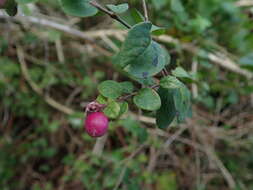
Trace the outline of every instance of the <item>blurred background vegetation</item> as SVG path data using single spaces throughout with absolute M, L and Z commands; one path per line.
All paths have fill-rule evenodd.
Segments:
M 130 101 L 130 112 L 119 120 L 111 122 L 110 131 L 104 145 L 102 156 L 93 155 L 95 140 L 84 132 L 83 125 L 85 104 L 97 98 L 98 93 L 96 88 L 99 82 L 109 79 L 123 81 L 127 79 L 111 66 L 111 56 L 119 49 L 125 34 L 125 29 L 100 12 L 96 17 L 82 19 L 65 15 L 61 9 L 58 1 L 39 0 L 35 3 L 19 5 L 19 16 L 12 18 L 0 11 L 0 186 L 0 190 L 80 190 L 84 189 L 93 190 L 121 189 L 126 190 L 228 190 L 253 190 L 253 88 L 252 84 L 253 68 L 253 2 L 242 0 L 148 0 L 149 16 L 155 25 L 166 28 L 165 33 L 156 37 L 172 55 L 172 62 L 169 69 L 181 66 L 196 77 L 197 83 L 187 85 L 193 92 L 193 117 L 183 124 L 173 124 L 167 131 L 161 131 L 155 127 L 153 116 L 146 112 L 140 113 Z M 128 2 L 131 10 L 121 16 L 131 24 L 137 23 L 140 16 L 136 9 L 142 13 L 142 6 L 139 0 L 127 1 L 100 1 L 104 4 Z M 140 88 L 136 83 L 136 89 Z

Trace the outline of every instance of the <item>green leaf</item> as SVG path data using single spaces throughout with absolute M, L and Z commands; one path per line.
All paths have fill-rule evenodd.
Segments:
M 131 64 L 127 65 L 124 69 L 125 71 L 138 78 L 147 78 L 153 76 L 161 71 L 169 61 L 169 56 L 165 51 L 157 42 L 153 41 L 152 41 L 150 46 L 148 47 L 144 53 L 131 62 Z
M 161 100 L 159 96 L 155 90 L 148 88 L 142 88 L 134 98 L 133 100 L 137 107 L 138 107 L 144 110 L 153 111 L 159 109 L 161 105 Z
M 122 90 L 121 85 L 117 82 L 110 80 L 106 80 L 108 81 L 105 81 L 99 84 L 98 89 L 99 93 L 105 97 L 113 99 L 117 99 L 122 94 Z
M 133 26 L 133 27 L 128 33 L 128 34 L 120 52 L 116 57 L 116 59 L 114 59 L 114 63 L 123 67 L 127 66 L 129 64 L 138 57 L 144 53 L 151 43 L 151 39 L 150 32 L 152 25 L 150 22 L 144 22 Z
M 125 82 L 121 82 L 120 84 L 122 89 L 122 92 L 128 94 L 132 93 L 134 89 L 134 86 L 132 82 L 126 81 Z
M 89 4 L 90 0 L 60 0 L 63 10 L 65 13 L 73 16 L 84 17 L 92 16 L 96 14 L 98 11 L 97 9 Z
M 186 86 L 175 77 L 171 76 L 167 76 L 160 80 L 160 86 L 163 88 L 170 90 L 174 90 L 173 96 L 175 107 L 177 111 L 177 117 L 179 122 L 181 122 L 185 120 L 185 118 L 190 116 L 191 114 L 191 96 L 190 92 Z
M 150 32 L 152 25 L 149 21 L 135 25 L 129 32 L 125 42 L 124 43 L 121 51 L 114 57 L 113 62 L 115 65 L 119 67 L 130 75 L 137 78 L 147 78 L 152 76 L 158 73 L 163 69 L 165 65 L 169 63 L 170 57 L 166 50 L 160 46 L 157 42 L 151 40 L 151 36 Z
M 182 87 L 184 84 L 175 77 L 171 76 L 166 76 L 168 77 L 165 77 L 160 80 L 160 83 L 161 87 L 162 87 L 166 89 L 174 89 Z
M 177 116 L 178 122 L 182 122 L 186 119 L 185 118 L 190 116 L 191 114 L 191 95 L 189 90 L 184 86 L 184 87 L 179 88 L 175 90 L 175 92 L 173 96 L 176 110 L 178 111 Z
M 165 28 L 159 27 L 155 25 L 152 25 L 151 32 L 152 34 L 158 36 L 164 34 L 165 34 L 166 30 Z
M 111 100 L 107 106 L 103 111 L 105 114 L 107 116 L 112 119 L 114 119 L 118 117 L 120 113 L 121 108 L 119 104 L 116 102 L 112 100 Z
M 99 95 L 96 99 L 97 102 L 101 104 L 107 104 L 107 98 L 101 95 Z
M 120 104 L 120 108 L 119 117 L 128 112 L 128 107 L 129 107 L 127 102 L 121 102 Z
M 156 83 L 155 79 L 151 77 L 145 78 L 139 78 L 133 77 L 133 81 L 134 80 L 141 84 L 145 86 L 151 86 L 156 84 Z
M 166 129 L 171 124 L 175 117 L 177 113 L 174 102 L 174 96 L 173 98 L 174 92 L 176 90 L 172 89 L 159 88 L 158 93 L 161 99 L 161 104 L 162 102 L 160 109 L 157 111 L 156 116 L 156 122 L 158 127 L 162 129 Z
M 193 81 L 194 81 L 193 77 L 186 71 L 181 67 L 178 67 L 174 70 L 172 70 L 172 75 L 174 75 L 176 77 L 186 79 L 192 82 Z
M 135 8 L 131 10 L 131 15 L 135 22 L 138 23 L 143 22 L 145 20 L 143 15 Z
M 128 3 L 125 3 L 117 5 L 109 4 L 105 6 L 115 13 L 118 13 L 119 14 L 124 12 L 128 10 L 129 6 Z

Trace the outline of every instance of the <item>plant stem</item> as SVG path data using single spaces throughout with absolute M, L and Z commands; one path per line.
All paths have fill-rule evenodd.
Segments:
M 137 92 L 134 92 L 132 93 L 121 97 L 117 100 L 121 102 L 122 101 L 124 101 L 133 96 L 137 95 Z
M 142 0 L 142 2 L 144 13 L 144 17 L 145 21 L 146 21 L 150 20 L 148 18 L 148 12 L 146 2 L 145 0 Z
M 124 101 L 133 96 L 137 95 L 138 93 L 139 92 L 134 92 L 132 93 L 118 98 L 118 101 Z M 148 88 L 155 89 L 161 85 L 157 84 L 152 86 L 151 86 Z
M 161 71 L 161 72 L 164 78 L 165 77 L 167 76 L 164 70 Z
M 108 138 L 108 134 L 105 135 L 97 139 L 95 144 L 93 148 L 92 154 L 100 157 L 102 155 L 104 148 L 106 142 Z
M 90 4 L 101 11 L 108 15 L 112 18 L 116 20 L 125 26 L 129 29 L 131 29 L 131 26 L 126 22 L 118 16 L 118 15 L 111 11 L 107 9 L 98 3 L 97 1 L 93 0 L 89 2 L 91 3 Z
M 162 71 L 164 72 L 166 76 L 169 75 L 169 74 L 166 68 L 165 67 Z

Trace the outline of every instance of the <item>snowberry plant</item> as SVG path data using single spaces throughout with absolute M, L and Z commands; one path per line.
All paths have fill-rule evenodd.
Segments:
M 119 70 L 121 74 L 128 77 L 130 81 L 120 81 L 108 80 L 104 81 L 98 85 L 98 90 L 99 94 L 96 100 L 94 100 L 87 106 L 86 113 L 87 115 L 85 123 L 85 128 L 88 134 L 93 137 L 99 137 L 105 134 L 108 128 L 108 118 L 112 120 L 120 118 L 124 113 L 128 112 L 128 102 L 132 101 L 139 109 L 154 113 L 156 120 L 157 126 L 162 129 L 166 129 L 173 121 L 183 122 L 185 118 L 191 115 L 191 99 L 190 92 L 182 81 L 192 80 L 190 75 L 181 67 L 178 67 L 173 70 L 169 69 L 171 60 L 167 50 L 153 38 L 153 34 L 160 34 L 166 30 L 154 25 L 148 18 L 147 6 L 145 0 L 142 0 L 144 16 L 137 12 L 138 18 L 136 24 L 132 26 L 122 19 L 120 15 L 130 7 L 126 3 L 117 5 L 102 5 L 98 2 L 94 0 L 60 0 L 63 11 L 67 14 L 79 17 L 88 17 L 96 15 L 99 11 L 108 15 L 120 23 L 129 30 L 120 50 L 112 59 L 112 66 Z M 14 15 L 16 8 L 16 2 L 13 0 L 7 0 L 8 4 L 5 8 L 9 14 Z M 35 0 L 22 0 L 22 2 L 31 2 Z M 1 0 L 1 4 L 3 4 L 4 0 Z

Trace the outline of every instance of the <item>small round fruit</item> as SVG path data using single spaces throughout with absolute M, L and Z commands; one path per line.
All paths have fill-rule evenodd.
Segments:
M 85 129 L 88 134 L 92 137 L 100 137 L 104 135 L 107 131 L 109 122 L 107 116 L 103 114 L 105 113 L 99 112 L 92 112 L 94 113 L 89 113 L 86 118 L 85 123 Z

